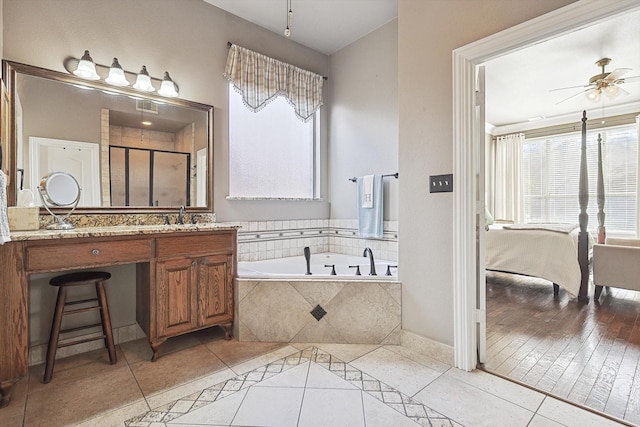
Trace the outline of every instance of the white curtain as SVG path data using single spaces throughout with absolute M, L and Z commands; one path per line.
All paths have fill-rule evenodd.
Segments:
M 494 210 L 493 215 L 496 220 L 501 220 L 512 221 L 516 223 L 523 221 L 522 213 L 521 184 L 520 172 L 522 155 L 522 147 L 524 140 L 524 134 L 513 134 L 497 137 L 495 143 L 495 158 L 493 163 L 495 172 L 494 187 Z
M 232 44 L 229 50 L 224 76 L 232 82 L 235 88 L 242 96 L 244 104 L 252 111 L 257 112 L 269 102 L 279 96 L 284 96 L 294 108 L 296 116 L 306 122 L 312 118 L 314 114 L 323 103 L 322 92 L 324 78 L 320 75 L 274 59 L 242 47 Z

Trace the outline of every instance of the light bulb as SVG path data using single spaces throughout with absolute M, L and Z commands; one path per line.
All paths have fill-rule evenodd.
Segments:
M 615 85 L 609 85 L 611 86 L 607 86 L 604 91 L 607 96 L 609 99 L 613 99 L 616 98 L 619 93 L 619 88 Z
M 291 31 L 289 27 L 287 26 L 284 31 L 284 35 L 287 37 L 290 37 L 291 33 Z
M 293 13 L 291 9 L 289 9 L 288 14 L 288 25 L 291 26 L 293 21 Z
M 600 90 L 595 88 L 590 90 L 586 93 L 587 100 L 588 99 L 591 101 L 596 101 L 596 102 L 600 100 Z

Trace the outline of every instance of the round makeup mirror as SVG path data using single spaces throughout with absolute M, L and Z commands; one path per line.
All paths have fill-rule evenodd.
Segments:
M 49 229 L 59 229 L 63 230 L 75 228 L 67 219 L 77 206 L 80 199 L 81 189 L 77 181 L 71 174 L 64 172 L 53 172 L 43 177 L 38 188 L 44 206 L 50 214 L 55 217 L 58 222 L 47 227 Z M 50 210 L 52 208 L 71 207 L 70 211 L 64 215 L 57 215 Z

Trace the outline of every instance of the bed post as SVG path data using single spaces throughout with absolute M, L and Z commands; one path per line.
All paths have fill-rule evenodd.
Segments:
M 580 169 L 579 192 L 579 203 L 580 207 L 579 222 L 580 231 L 578 241 L 578 260 L 581 271 L 581 282 L 578 296 L 578 300 L 583 301 L 588 301 L 589 265 L 588 255 L 589 245 L 588 246 L 589 237 L 587 229 L 588 221 L 588 215 L 586 211 L 589 199 L 587 166 L 586 145 L 586 124 L 587 120 L 586 111 L 583 111 L 581 134 L 581 148 Z
M 605 214 L 604 210 L 605 198 L 604 185 L 602 161 L 602 140 L 600 132 L 598 135 L 598 154 L 597 197 L 597 203 L 598 209 L 597 218 L 598 222 L 597 235 L 597 244 L 604 244 L 606 240 Z

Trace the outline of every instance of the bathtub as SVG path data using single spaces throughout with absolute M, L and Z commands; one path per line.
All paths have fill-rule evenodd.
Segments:
M 380 260 L 374 259 L 377 276 L 369 276 L 370 266 L 369 258 L 331 253 L 311 254 L 310 265 L 311 275 L 306 275 L 306 261 L 304 256 L 298 256 L 260 261 L 246 262 L 238 262 L 238 277 L 243 278 L 250 278 L 289 279 L 296 277 L 311 279 L 320 278 L 326 278 L 354 280 L 397 280 L 397 267 L 390 268 L 391 276 L 386 275 L 388 266 L 397 266 L 397 261 Z M 324 265 L 335 265 L 336 276 L 331 275 L 332 268 Z M 356 269 L 348 266 L 359 266 L 360 276 L 356 275 Z
M 305 275 L 306 265 L 304 256 L 289 257 L 280 259 L 252 262 L 239 262 L 235 293 L 235 310 L 234 335 L 241 341 L 307 343 L 384 344 L 399 344 L 401 331 L 401 283 L 397 279 L 395 268 L 391 269 L 393 276 L 385 276 L 387 265 L 398 265 L 392 261 L 376 260 L 376 269 L 379 275 L 369 277 L 369 258 L 322 253 L 311 255 L 311 275 Z M 362 276 L 355 276 L 355 269 L 348 265 L 359 265 Z M 331 269 L 326 264 L 335 264 L 337 275 L 330 275 Z

